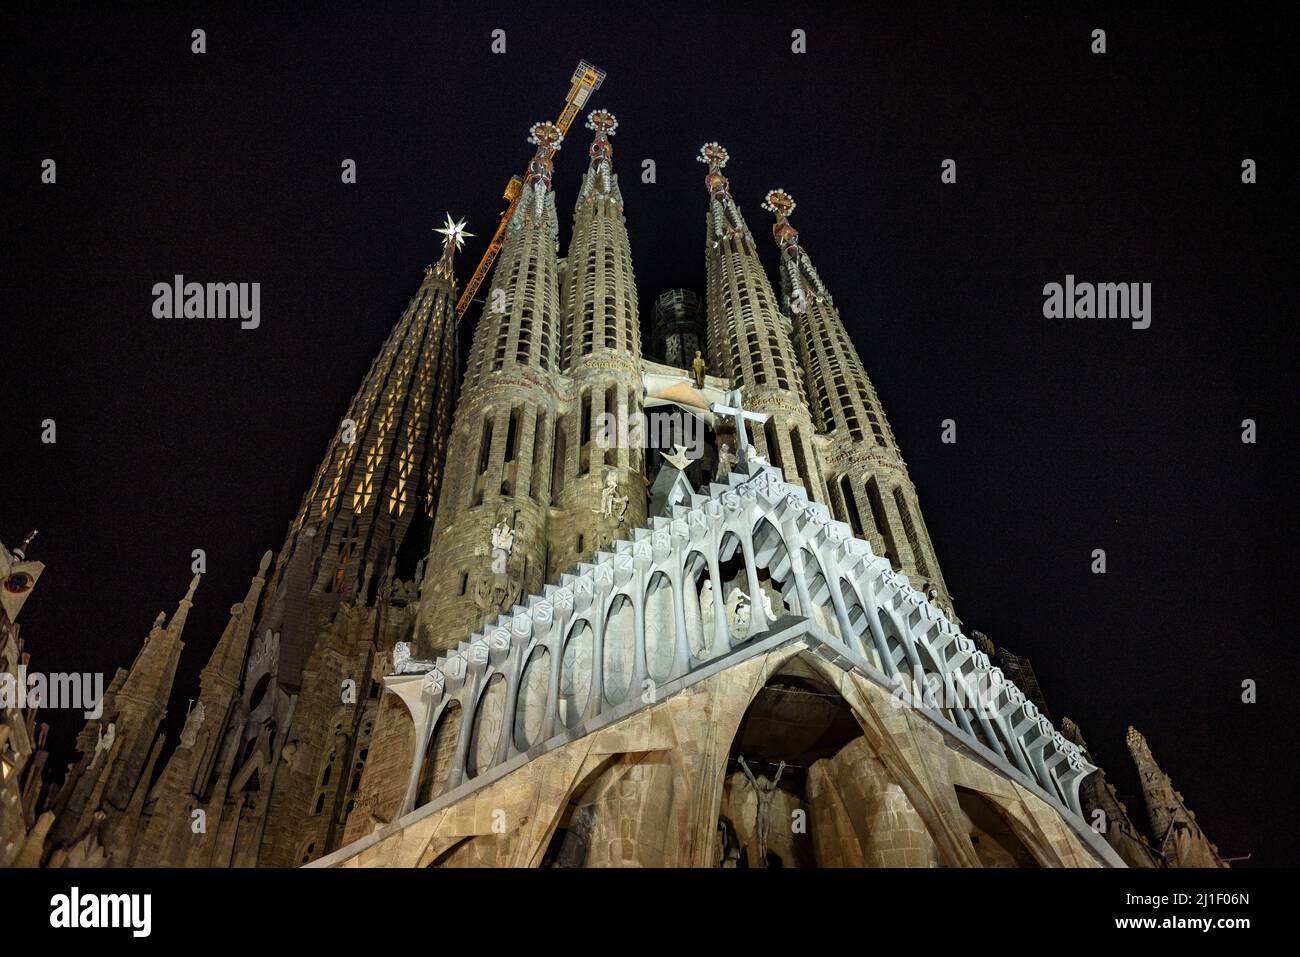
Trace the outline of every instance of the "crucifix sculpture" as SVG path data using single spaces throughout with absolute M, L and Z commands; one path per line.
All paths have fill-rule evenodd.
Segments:
M 741 389 L 733 389 L 726 394 L 727 404 L 712 403 L 709 410 L 716 415 L 732 416 L 735 422 L 737 449 L 737 460 L 741 468 L 747 468 L 749 447 L 746 424 L 746 420 L 765 423 L 770 416 L 765 413 L 757 413 L 743 409 Z

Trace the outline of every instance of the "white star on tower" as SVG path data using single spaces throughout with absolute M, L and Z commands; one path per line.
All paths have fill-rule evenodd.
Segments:
M 463 218 L 459 221 L 453 221 L 450 215 L 446 213 L 445 224 L 443 228 L 434 228 L 434 231 L 444 236 L 444 247 L 454 243 L 458 252 L 463 246 L 464 240 L 475 235 L 465 230 L 466 222 Z

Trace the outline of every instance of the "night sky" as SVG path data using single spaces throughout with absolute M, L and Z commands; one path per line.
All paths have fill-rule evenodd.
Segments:
M 1274 866 L 1298 861 L 1295 666 L 1294 500 L 1295 336 L 1294 153 L 1281 145 L 1294 120 L 1294 22 L 1232 4 L 1211 13 L 1136 13 L 1077 4 L 1070 13 L 1003 13 L 943 6 L 907 14 L 836 6 L 457 5 L 423 4 L 376 14 L 348 5 L 303 16 L 242 11 L 112 11 L 5 17 L 3 367 L 7 382 L 0 537 L 12 548 L 32 526 L 42 530 L 29 554 L 48 566 L 19 620 L 37 671 L 107 671 L 130 662 L 159 610 L 173 611 L 189 580 L 192 548 L 208 553 L 167 724 L 173 741 L 200 670 L 265 550 L 277 548 L 353 391 L 438 250 L 433 228 L 449 210 L 478 234 L 458 260 L 463 283 L 496 223 L 506 180 L 526 165 L 528 125 L 558 115 L 574 64 L 585 57 L 610 73 L 591 102 L 618 115 L 614 162 L 621 179 L 645 330 L 654 296 L 678 285 L 703 292 L 705 192 L 698 146 L 716 138 L 733 154 L 726 173 L 773 276 L 776 256 L 762 194 L 784 186 L 800 204 L 792 218 L 869 369 L 914 480 L 943 571 L 964 624 L 1033 661 L 1054 716 L 1071 716 L 1143 825 L 1146 821 L 1123 732 L 1135 724 L 1223 854 Z M 238 320 L 154 319 L 152 285 L 179 273 L 199 282 L 261 282 L 261 329 L 241 332 Z M 1080 281 L 1152 283 L 1152 327 L 1135 332 L 1124 319 L 1044 319 L 1042 287 L 1070 273 Z M 563 252 L 590 133 L 576 123 L 555 164 Z M 47 713 L 60 778 L 80 715 Z M 1090 573 L 1092 549 L 1106 549 L 1108 574 Z M 190 53 L 192 29 L 207 30 L 207 54 Z M 1108 53 L 1092 55 L 1090 32 L 1106 29 Z M 941 161 L 957 160 L 957 184 L 940 183 Z M 957 421 L 957 444 L 940 443 L 942 419 Z M 489 52 L 494 28 L 507 30 L 507 54 Z M 1242 419 L 1258 422 L 1258 444 L 1242 444 Z M 39 182 L 45 157 L 57 160 L 57 184 Z M 340 183 L 343 159 L 357 161 L 357 185 Z M 1245 157 L 1258 162 L 1258 184 L 1240 182 Z M 1258 682 L 1258 704 L 1241 703 L 1242 680 Z M 790 52 L 794 28 L 807 31 L 807 54 Z M 45 418 L 56 420 L 57 445 L 39 441 Z M 639 176 L 645 158 L 658 166 L 654 185 Z

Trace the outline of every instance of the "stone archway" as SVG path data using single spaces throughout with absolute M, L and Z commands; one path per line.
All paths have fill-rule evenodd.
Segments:
M 1038 858 L 1018 832 L 1018 828 L 992 800 L 979 792 L 963 786 L 956 786 L 958 802 L 970 825 L 969 837 L 982 866 L 989 868 L 1036 868 L 1042 866 Z
M 608 756 L 578 782 L 556 818 L 554 829 L 537 865 L 544 868 L 664 866 L 668 851 L 666 843 L 672 838 L 667 815 L 673 792 L 673 770 L 670 758 L 664 752 L 646 751 Z
M 850 705 L 827 680 L 818 664 L 801 653 L 790 657 L 769 675 L 740 720 L 728 757 L 720 813 L 723 867 L 939 866 L 941 858 L 921 816 L 871 748 Z

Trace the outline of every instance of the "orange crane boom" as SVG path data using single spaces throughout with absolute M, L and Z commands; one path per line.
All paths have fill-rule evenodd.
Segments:
M 503 245 L 507 226 L 516 208 L 523 186 L 523 179 L 516 174 L 507 184 L 502 197 L 508 201 L 499 224 L 491 238 L 482 258 L 462 293 L 456 307 L 458 322 L 463 319 L 480 286 L 491 269 Z M 601 86 L 606 76 L 606 72 L 584 60 L 580 60 L 571 79 L 571 84 L 565 104 L 555 125 L 565 134 L 593 91 Z M 556 151 L 550 150 L 548 158 Z

